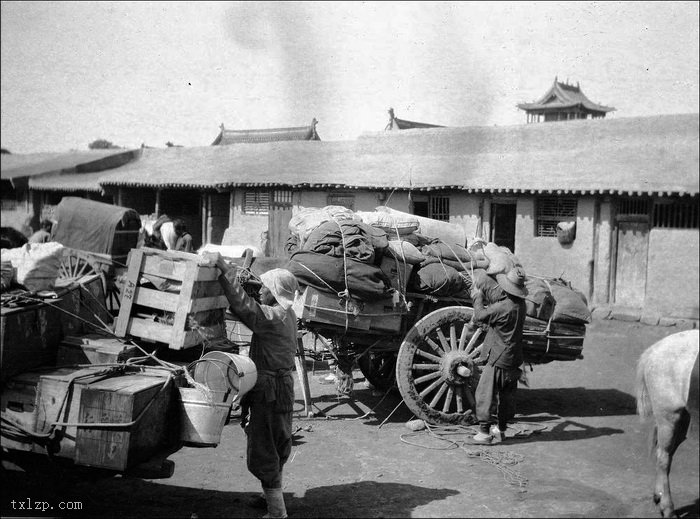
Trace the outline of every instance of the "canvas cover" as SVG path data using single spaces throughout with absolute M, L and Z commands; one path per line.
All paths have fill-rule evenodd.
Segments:
M 111 254 L 116 229 L 137 230 L 141 227 L 140 215 L 134 210 L 127 208 L 76 197 L 64 197 L 58 205 L 55 214 L 56 223 L 52 235 L 52 240 L 71 248 L 103 254 Z

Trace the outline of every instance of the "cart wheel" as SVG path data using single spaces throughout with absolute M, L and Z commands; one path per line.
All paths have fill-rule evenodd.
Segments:
M 381 391 L 385 391 L 396 385 L 396 380 L 395 376 L 396 372 L 396 356 L 395 352 L 371 352 L 371 351 L 357 358 L 357 362 L 360 370 L 367 380 L 377 389 Z
M 70 249 L 65 249 L 60 262 L 57 280 L 59 285 L 67 285 L 73 283 L 82 284 L 94 278 L 96 275 L 100 277 L 104 293 L 107 294 L 107 283 L 104 273 L 97 263 L 92 260 L 86 255 L 78 251 Z
M 431 423 L 453 424 L 474 422 L 475 402 L 474 395 L 481 371 L 477 365 L 483 339 L 482 330 L 468 325 L 472 317 L 472 309 L 465 307 L 446 307 L 435 311 L 422 318 L 411 327 L 402 343 L 397 357 L 396 376 L 399 389 L 405 403 L 417 417 Z
M 110 280 L 112 281 L 107 282 L 107 287 L 105 296 L 106 306 L 110 313 L 115 316 L 119 314 L 120 305 L 121 293 L 120 287 L 115 280 Z

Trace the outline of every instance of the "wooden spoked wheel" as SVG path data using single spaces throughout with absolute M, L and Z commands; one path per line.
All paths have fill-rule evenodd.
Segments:
M 408 331 L 397 356 L 396 375 L 398 387 L 405 403 L 416 416 L 430 423 L 443 424 L 472 423 L 474 419 L 475 403 L 474 395 L 480 375 L 478 360 L 484 336 L 480 328 L 469 325 L 472 315 L 472 309 L 464 307 L 447 307 L 435 311 L 422 318 Z
M 91 280 L 96 276 L 100 277 L 103 288 L 106 292 L 107 285 L 104 273 L 98 263 L 82 252 L 70 249 L 66 249 L 61 259 L 57 281 L 62 285 L 68 285 L 72 283 L 83 284 Z
M 394 386 L 396 381 L 395 377 L 396 369 L 396 356 L 395 352 L 374 352 L 370 351 L 356 358 L 360 370 L 367 380 L 378 390 L 385 391 Z

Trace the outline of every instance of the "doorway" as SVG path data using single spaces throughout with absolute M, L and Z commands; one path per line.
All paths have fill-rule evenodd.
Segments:
M 498 202 L 492 202 L 491 207 L 490 230 L 490 241 L 498 245 L 507 247 L 511 252 L 515 253 L 516 208 L 516 202 L 512 201 L 504 202 L 500 201 Z
M 645 221 L 618 221 L 616 256 L 614 301 L 616 305 L 632 308 L 641 308 L 644 303 L 647 273 L 648 253 L 649 223 Z

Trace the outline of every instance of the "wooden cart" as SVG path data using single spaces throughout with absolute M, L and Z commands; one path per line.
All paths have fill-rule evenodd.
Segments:
M 126 272 L 128 252 L 138 245 L 141 223 L 140 217 L 135 210 L 76 197 L 64 197 L 57 206 L 55 216 L 57 222 L 52 231 L 52 239 L 65 247 L 58 279 L 58 284 L 68 284 L 90 278 L 94 275 L 99 275 L 103 283 L 107 309 L 114 315 L 118 313 L 120 301 L 120 293 L 119 278 Z
M 471 421 L 475 406 L 474 394 L 480 375 L 479 355 L 485 333 L 483 329 L 470 324 L 473 313 L 470 300 L 413 293 L 405 293 L 405 304 L 392 307 L 391 302 L 366 304 L 344 301 L 331 294 L 323 294 L 308 288 L 297 311 L 303 329 L 319 338 L 339 361 L 356 363 L 369 382 L 379 389 L 388 389 L 396 384 L 408 408 L 418 417 L 431 423 L 452 424 Z M 525 327 L 524 350 L 525 364 L 543 364 L 548 362 L 581 359 L 586 326 L 543 321 L 527 317 Z

